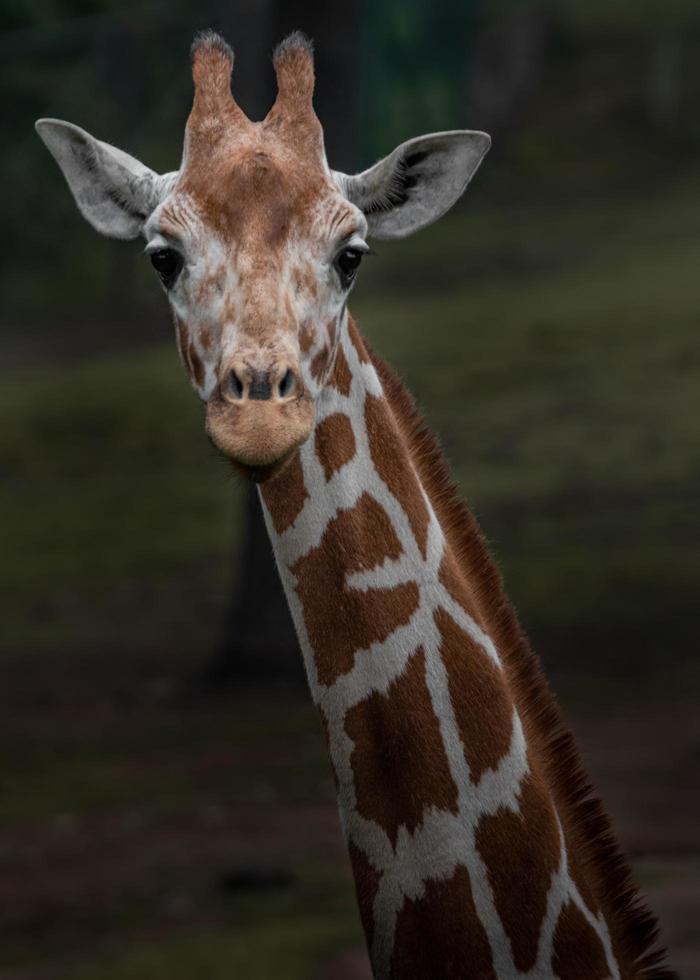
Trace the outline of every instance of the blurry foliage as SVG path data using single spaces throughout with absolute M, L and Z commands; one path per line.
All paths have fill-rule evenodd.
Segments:
M 672 27 L 685 27 L 692 23 L 697 23 L 700 15 L 697 3 L 691 0 L 616 0 L 612 3 L 607 0 L 560 0 L 550 0 L 554 9 L 561 9 L 565 15 L 569 17 L 573 26 L 579 29 L 608 30 L 612 29 L 629 36 L 638 31 L 645 34 L 653 35 Z
M 363 22 L 360 75 L 361 108 L 360 141 L 369 161 L 390 151 L 395 144 L 424 132 L 452 128 L 460 124 L 463 112 L 469 36 L 473 31 L 478 0 L 458 0 L 429 4 L 419 0 L 390 0 L 381 4 L 366 4 Z M 435 57 L 438 43 L 440 56 Z

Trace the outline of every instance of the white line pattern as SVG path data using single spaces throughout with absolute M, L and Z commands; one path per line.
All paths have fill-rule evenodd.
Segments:
M 396 919 L 405 899 L 421 898 L 427 879 L 449 879 L 460 865 L 468 869 L 475 908 L 490 944 L 494 968 L 499 980 L 555 978 L 551 967 L 554 932 L 561 909 L 568 901 L 577 906 L 603 943 L 611 980 L 620 980 L 606 923 L 589 911 L 569 873 L 563 834 L 557 819 L 561 844 L 559 868 L 552 876 L 535 965 L 527 974 L 516 970 L 510 941 L 498 913 L 486 866 L 475 845 L 475 833 L 481 819 L 502 809 L 519 813 L 518 794 L 529 769 L 525 735 L 517 710 L 513 708 L 510 747 L 495 769 L 488 770 L 473 784 L 449 691 L 447 670 L 439 652 L 441 637 L 433 614 L 443 609 L 500 670 L 502 662 L 492 641 L 439 582 L 438 571 L 448 546 L 434 510 L 421 487 L 429 513 L 426 556 L 422 556 L 406 513 L 372 464 L 365 414 L 366 396 L 383 397 L 382 386 L 373 365 L 361 361 L 349 335 L 345 310 L 339 319 L 339 342 L 352 374 L 351 388 L 347 396 L 327 384 L 317 399 L 317 423 L 338 411 L 350 420 L 357 450 L 352 459 L 326 480 L 322 463 L 316 456 L 313 437 L 302 446 L 300 453 L 307 498 L 293 525 L 278 535 L 263 501 L 267 525 L 303 653 L 312 695 L 326 719 L 332 760 L 339 783 L 339 805 L 345 837 L 363 852 L 381 876 L 374 903 L 374 940 L 371 956 L 376 977 L 390 977 Z M 401 544 L 401 555 L 370 570 L 347 575 L 346 586 L 360 591 L 417 582 L 420 601 L 408 623 L 397 628 L 385 641 L 355 652 L 353 667 L 327 687 L 320 683 L 291 566 L 319 545 L 329 523 L 342 511 L 354 507 L 364 493 L 382 505 Z M 384 828 L 358 813 L 351 757 L 355 746 L 344 727 L 347 711 L 376 692 L 385 694 L 420 646 L 424 650 L 427 685 L 446 753 L 450 772 L 459 792 L 456 814 L 428 806 L 413 833 L 401 825 L 394 848 Z

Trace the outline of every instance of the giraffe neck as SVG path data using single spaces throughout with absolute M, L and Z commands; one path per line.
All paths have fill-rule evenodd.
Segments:
M 439 489 L 427 486 L 406 432 L 406 421 L 386 385 L 388 376 L 368 351 L 351 321 L 342 322 L 333 375 L 320 396 L 315 433 L 280 476 L 263 485 L 261 494 L 271 540 L 304 655 L 311 692 L 321 713 L 336 781 L 341 820 L 349 848 L 360 910 L 376 977 L 452 977 L 496 980 L 517 977 L 604 980 L 648 975 L 626 970 L 606 920 L 605 908 L 582 873 L 568 829 L 517 696 L 517 687 L 494 640 L 500 630 L 459 546 L 453 543 Z

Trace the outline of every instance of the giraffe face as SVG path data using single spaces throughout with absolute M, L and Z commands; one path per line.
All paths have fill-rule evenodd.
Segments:
M 191 54 L 195 96 L 185 133 L 182 163 L 178 172 L 160 176 L 126 153 L 98 140 L 74 125 L 57 120 L 39 120 L 36 128 L 61 168 L 82 214 L 100 233 L 119 238 L 146 237 L 146 250 L 164 285 L 173 312 L 180 355 L 196 391 L 207 404 L 207 431 L 215 446 L 257 481 L 276 473 L 314 430 L 315 403 L 330 375 L 343 324 L 347 296 L 370 234 L 380 238 L 402 237 L 438 218 L 459 198 L 491 143 L 486 133 L 467 131 L 438 133 L 407 141 L 365 172 L 351 177 L 328 169 L 321 126 L 312 106 L 314 74 L 311 46 L 302 35 L 294 34 L 279 45 L 273 59 L 279 89 L 275 102 L 263 122 L 251 122 L 230 93 L 233 52 L 219 36 L 209 32 L 197 38 Z
M 207 429 L 215 445 L 235 462 L 258 478 L 271 474 L 307 436 L 313 427 L 314 405 L 331 368 L 346 300 L 366 244 L 367 222 L 361 210 L 346 199 L 330 172 L 310 163 L 261 124 L 222 147 L 204 181 L 186 169 L 145 225 L 146 249 L 160 274 L 173 312 L 180 355 L 195 390 L 207 405 Z

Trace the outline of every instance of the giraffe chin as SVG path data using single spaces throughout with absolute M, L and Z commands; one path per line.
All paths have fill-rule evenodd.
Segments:
M 248 479 L 257 484 L 261 484 L 279 475 L 287 466 L 294 456 L 295 450 L 293 450 L 282 459 L 275 463 L 267 466 L 260 466 L 254 467 L 245 465 L 235 460 L 231 460 L 235 469 Z
M 232 404 L 219 399 L 207 403 L 206 431 L 214 446 L 233 463 L 237 470 L 256 483 L 261 483 L 279 474 L 292 457 L 295 451 L 309 436 L 313 426 L 314 414 L 313 404 L 307 396 L 285 402 Z

